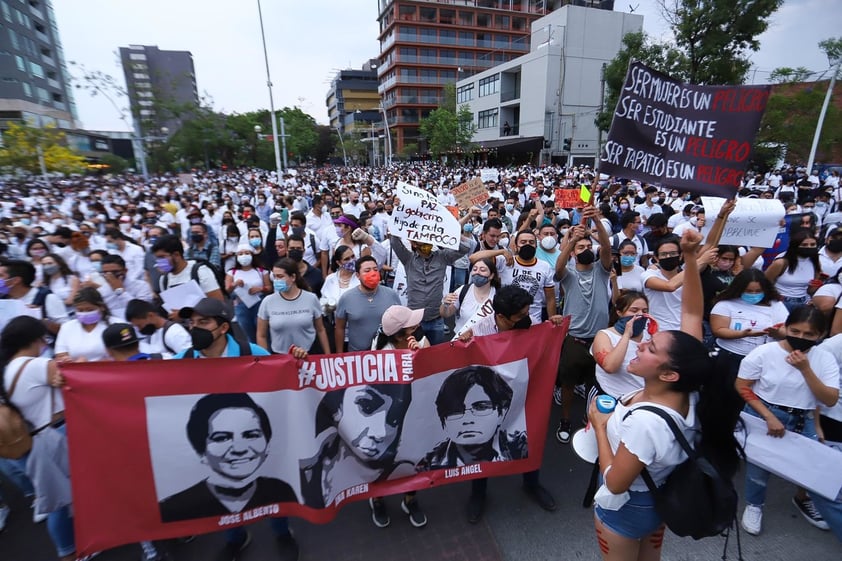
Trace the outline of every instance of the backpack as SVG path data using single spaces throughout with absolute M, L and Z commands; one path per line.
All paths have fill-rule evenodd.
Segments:
M 198 284 L 199 284 L 199 268 L 203 266 L 209 268 L 213 273 L 219 289 L 227 301 L 230 296 L 225 288 L 225 274 L 221 269 L 209 261 L 199 259 L 194 261 L 194 263 L 191 269 L 190 278 Z M 161 276 L 161 283 L 164 290 L 168 290 L 169 274 L 166 274 Z
M 612 253 L 618 253 L 619 249 L 619 246 L 621 242 L 620 238 L 619 233 L 615 233 L 615 234 L 611 236 L 611 247 Z M 635 237 L 640 244 L 640 247 L 644 247 L 646 244 L 645 240 L 638 234 L 635 234 Z M 634 242 L 634 239 L 630 238 L 625 238 L 628 239 Z
M 29 425 L 18 408 L 11 403 L 11 398 L 24 369 L 32 359 L 28 359 L 19 369 L 14 377 L 7 393 L 5 402 L 0 403 L 0 458 L 9 459 L 20 459 L 32 449 L 32 438 Z
M 657 487 L 646 469 L 641 472 L 642 477 L 654 498 L 656 511 L 670 530 L 680 537 L 690 536 L 697 540 L 706 537 L 715 536 L 730 528 L 736 518 L 738 496 L 732 480 L 723 476 L 709 459 L 692 448 L 671 416 L 661 408 L 643 405 L 628 412 L 624 418 L 639 410 L 645 410 L 655 414 L 664 419 L 678 442 L 689 458 L 675 468 L 661 487 Z
M 48 287 L 42 286 L 37 288 L 37 292 L 32 302 L 32 306 L 39 307 L 41 310 L 43 320 L 48 318 L 45 307 L 46 300 L 48 295 L 52 293 Z
M 170 320 L 166 320 L 163 328 L 162 339 L 162 343 L 166 349 L 170 351 L 170 353 L 175 354 L 178 352 L 170 347 L 167 343 L 165 338 L 168 330 L 177 322 Z

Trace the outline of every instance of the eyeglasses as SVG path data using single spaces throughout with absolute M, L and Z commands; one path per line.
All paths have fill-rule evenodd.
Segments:
M 492 401 L 487 400 L 483 401 L 475 402 L 472 407 L 466 408 L 460 412 L 453 413 L 446 416 L 446 420 L 451 421 L 461 420 L 469 410 L 475 416 L 488 416 L 496 409 Z

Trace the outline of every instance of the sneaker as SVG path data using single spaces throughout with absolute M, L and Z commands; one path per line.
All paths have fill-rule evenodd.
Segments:
M 474 495 L 472 494 L 469 499 L 467 506 L 467 519 L 470 524 L 476 524 L 481 520 L 485 509 L 485 505 L 486 501 L 485 496 Z
M 40 514 L 34 511 L 33 510 L 33 515 L 32 519 L 34 524 L 38 524 L 46 520 L 48 516 L 48 514 Z
M 216 559 L 219 561 L 238 561 L 241 557 L 242 552 L 246 549 L 251 542 L 251 534 L 246 531 L 246 538 L 241 544 L 237 544 L 226 542 Z
M 401 509 L 407 514 L 412 525 L 416 528 L 421 528 L 427 524 L 427 517 L 421 509 L 418 501 L 414 496 L 408 503 L 405 499 L 401 501 Z
M 551 512 L 557 510 L 557 505 L 551 494 L 542 486 L 539 484 L 534 486 L 524 486 L 524 491 L 543 509 Z
M 562 406 L 562 388 L 559 386 L 555 386 L 553 390 L 553 400 L 556 405 L 561 406 Z
M 10 513 L 10 507 L 4 505 L 0 506 L 0 532 L 5 528 L 8 517 Z
M 743 513 L 741 520 L 741 526 L 749 535 L 760 535 L 762 524 L 762 508 L 758 506 L 747 505 Z
M 279 559 L 282 561 L 298 561 L 299 557 L 299 546 L 291 530 L 288 533 L 282 536 L 276 536 L 276 542 L 279 552 Z
M 571 426 L 569 420 L 561 420 L 555 434 L 557 439 L 560 443 L 565 444 L 569 443 L 572 435 L 571 432 Z
M 813 501 L 808 497 L 802 500 L 797 497 L 793 497 L 792 502 L 798 510 L 809 523 L 818 528 L 826 531 L 830 529 L 829 526 L 815 507 Z
M 586 399 L 587 395 L 587 386 L 584 384 L 579 384 L 574 386 L 574 395 L 576 395 L 584 399 Z
M 390 524 L 390 518 L 384 501 L 380 498 L 370 498 L 369 503 L 372 513 L 372 520 L 375 525 L 380 528 L 387 528 Z

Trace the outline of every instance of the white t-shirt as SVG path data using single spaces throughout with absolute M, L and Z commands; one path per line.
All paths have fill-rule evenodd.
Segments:
M 841 257 L 835 261 L 827 254 L 827 246 L 820 248 L 818 255 L 822 273 L 826 274 L 830 277 L 835 277 L 842 266 L 842 257 Z
M 819 349 L 825 351 L 832 355 L 836 361 L 837 365 L 842 369 L 842 334 L 838 334 L 830 338 L 826 339 L 816 347 Z M 823 404 L 818 405 L 822 415 L 826 416 L 835 420 L 842 422 L 842 400 L 839 400 L 834 407 L 828 407 Z
M 471 286 L 467 291 L 461 305 L 458 300 L 452 305 L 456 308 L 457 316 L 455 326 L 455 333 L 459 333 L 468 321 L 475 315 L 477 311 L 484 304 L 485 300 L 481 302 L 477 300 L 475 293 L 475 287 Z M 487 299 L 493 300 L 496 290 L 492 285 Z M 461 293 L 463 287 L 460 286 L 454 291 L 457 296 Z
M 23 370 L 13 393 L 12 401 L 21 411 L 24 417 L 28 421 L 37 429 L 50 423 L 53 413 L 63 411 L 64 405 L 61 391 L 50 387 L 48 383 L 48 365 L 51 359 L 39 357 L 18 357 L 10 362 L 6 367 L 3 378 L 4 386 L 8 391 L 16 374 L 26 361 L 30 361 Z M 51 390 L 54 395 L 54 410 L 50 410 L 51 403 L 50 394 Z
M 228 271 L 234 282 L 241 280 L 244 282 L 243 288 L 247 290 L 256 287 L 263 287 L 263 279 L 262 275 L 265 270 L 254 267 L 248 270 L 238 269 L 232 269 Z M 253 305 L 260 304 L 258 302 Z M 255 296 L 262 296 L 259 294 Z
M 769 306 L 749 304 L 740 299 L 734 299 L 719 302 L 714 305 L 711 311 L 711 315 L 723 316 L 729 319 L 729 328 L 737 331 L 749 328 L 756 331 L 760 331 L 777 324 L 785 322 L 788 316 L 788 311 L 781 301 L 772 301 Z M 765 336 L 730 339 L 716 338 L 717 345 L 730 352 L 744 356 L 748 354 L 757 347 L 771 341 Z
M 143 353 L 152 354 L 159 353 L 168 358 L 175 354 L 192 346 L 192 339 L 188 331 L 180 323 L 173 323 L 169 327 L 156 330 L 151 336 L 141 338 L 139 344 L 139 351 Z
M 662 484 L 675 467 L 686 459 L 686 455 L 665 421 L 655 413 L 647 411 L 638 411 L 624 419 L 629 411 L 644 405 L 650 405 L 658 407 L 669 413 L 678 425 L 688 442 L 694 443 L 697 423 L 695 412 L 695 405 L 698 398 L 695 393 L 691 395 L 691 403 L 687 417 L 683 417 L 677 412 L 666 407 L 649 402 L 639 402 L 630 406 L 623 404 L 635 394 L 623 396 L 607 423 L 607 434 L 611 448 L 616 455 L 620 442 L 643 463 L 656 485 Z M 639 475 L 631 484 L 629 491 L 647 491 L 648 487 Z
M 109 322 L 100 321 L 91 332 L 85 331 L 80 321 L 75 319 L 61 325 L 56 338 L 55 353 L 68 353 L 71 359 L 76 360 L 83 357 L 90 362 L 105 360 L 109 358 L 102 340 L 102 334 L 110 323 L 118 323 L 125 320 L 110 317 Z
M 658 204 L 653 204 L 651 207 L 644 203 L 635 206 L 634 211 L 639 213 L 644 223 L 647 221 L 652 214 L 663 213 L 662 207 Z
M 522 265 L 515 259 L 513 266 L 509 267 L 505 264 L 505 259 L 501 256 L 496 259 L 502 285 L 515 285 L 527 291 L 533 298 L 533 302 L 530 306 L 529 313 L 533 324 L 538 324 L 542 322 L 542 311 L 545 306 L 545 299 L 544 288 L 554 288 L 553 276 L 554 272 L 546 262 L 538 260 L 532 265 Z M 499 267 L 502 259 L 503 268 Z
M 814 411 L 819 402 L 807 385 L 800 371 L 788 363 L 786 359 L 789 354 L 778 342 L 771 342 L 756 348 L 743 359 L 737 377 L 747 380 L 757 380 L 752 389 L 758 397 L 772 404 Z M 812 369 L 821 382 L 830 387 L 839 388 L 839 368 L 832 354 L 815 347 L 806 353 Z
M 786 266 L 775 282 L 775 286 L 779 293 L 784 297 L 800 298 L 808 296 L 807 291 L 808 284 L 814 277 L 814 268 L 813 263 L 808 258 L 798 257 L 797 266 L 791 274 Z
M 646 287 L 646 283 L 650 278 L 658 279 L 668 282 L 668 280 L 659 268 L 654 269 L 647 269 L 642 275 L 642 279 L 644 286 L 644 292 L 649 302 L 650 315 L 654 317 L 658 323 L 660 331 L 680 329 L 681 323 L 681 298 L 683 287 L 679 287 L 675 291 L 671 292 L 656 290 Z
M 160 282 L 160 288 L 164 290 L 164 279 L 168 278 L 167 289 L 175 287 L 192 281 L 191 273 L 195 261 L 188 259 L 186 266 L 181 272 L 177 273 L 171 272 L 166 275 L 162 275 Z M 197 272 L 200 289 L 206 294 L 220 289 L 217 279 L 210 267 L 204 266 L 199 266 Z
M 615 373 L 608 373 L 597 363 L 595 369 L 596 380 L 605 393 L 613 397 L 619 397 L 643 389 L 643 379 L 628 372 L 627 367 L 630 361 L 637 356 L 638 344 L 635 340 L 630 340 L 621 365 Z M 612 328 L 607 328 L 599 331 L 608 337 L 613 347 L 617 346 L 622 337 Z M 593 344 L 589 351 L 593 356 Z M 648 338 L 648 334 L 644 334 L 644 340 Z
M 626 290 L 643 291 L 643 280 L 642 276 L 645 271 L 643 268 L 636 264 L 631 271 L 623 271 L 621 275 L 617 277 L 618 288 L 621 290 Z
M 359 277 L 355 274 L 351 276 L 347 286 L 342 288 L 340 285 L 339 272 L 334 272 L 327 276 L 321 289 L 322 298 L 332 299 L 334 307 L 338 302 L 340 297 L 347 291 L 360 285 Z

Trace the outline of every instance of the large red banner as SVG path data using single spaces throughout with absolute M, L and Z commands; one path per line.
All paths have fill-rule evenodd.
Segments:
M 331 520 L 345 503 L 472 479 L 530 471 L 540 467 L 561 346 L 567 327 L 544 325 L 416 351 L 382 351 L 314 356 L 302 363 L 287 355 L 156 362 L 67 364 L 61 368 L 67 380 L 65 396 L 78 552 L 85 554 L 128 543 L 212 532 L 273 516 L 293 515 L 319 524 Z

